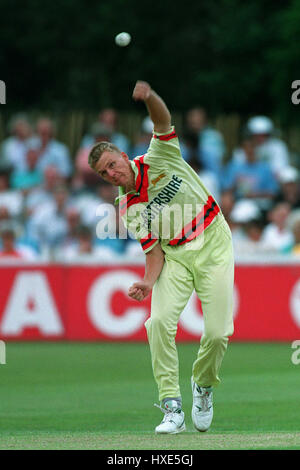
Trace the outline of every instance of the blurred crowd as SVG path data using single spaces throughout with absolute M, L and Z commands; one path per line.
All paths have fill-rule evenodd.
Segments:
M 105 183 L 89 168 L 87 159 L 91 146 L 99 140 L 111 141 L 132 158 L 146 153 L 152 135 L 153 125 L 149 118 L 144 119 L 139 133 L 133 141 L 118 131 L 118 113 L 112 109 L 103 109 L 87 134 L 82 136 L 80 145 L 73 156 L 66 145 L 56 139 L 55 123 L 47 117 L 40 118 L 33 124 L 24 114 L 16 115 L 10 121 L 6 137 L 0 144 L 0 260 L 57 261 L 69 262 L 84 261 L 91 262 L 119 260 L 125 256 L 143 256 L 140 245 L 129 237 L 119 236 L 125 230 L 118 216 L 118 209 L 114 204 L 118 189 Z M 265 116 L 256 116 L 248 120 L 241 132 L 240 144 L 229 156 L 225 145 L 224 136 L 209 124 L 206 112 L 203 108 L 194 108 L 186 113 L 180 140 L 182 156 L 190 164 L 219 203 L 232 231 L 236 258 L 247 256 L 268 256 L 279 255 L 300 257 L 300 180 L 298 168 L 292 164 L 289 149 L 271 120 Z M 98 224 L 104 216 L 106 223 Z M 106 236 L 111 229 L 113 236 Z

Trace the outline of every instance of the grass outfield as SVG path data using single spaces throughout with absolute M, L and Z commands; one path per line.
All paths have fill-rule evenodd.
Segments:
M 197 344 L 179 344 L 181 387 L 186 418 L 187 432 L 172 436 L 156 436 L 153 431 L 164 415 L 152 405 L 157 401 L 156 387 L 152 375 L 148 345 L 144 344 L 60 343 L 7 343 L 6 365 L 0 365 L 0 449 L 126 449 L 178 450 L 213 449 L 300 449 L 300 367 L 291 363 L 291 344 L 245 344 L 231 343 L 222 366 L 222 384 L 215 391 L 215 417 L 210 431 L 202 434 L 194 431 L 190 417 L 191 401 L 190 381 L 191 367 L 198 348 Z

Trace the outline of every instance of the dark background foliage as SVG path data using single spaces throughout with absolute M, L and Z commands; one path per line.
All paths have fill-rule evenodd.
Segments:
M 113 106 L 121 110 L 130 110 L 135 106 L 130 97 L 130 92 L 137 78 L 147 80 L 162 95 L 173 110 L 184 111 L 197 103 L 207 107 L 212 114 L 237 112 L 242 115 L 257 113 L 280 115 L 285 122 L 295 121 L 299 113 L 297 107 L 291 104 L 291 82 L 300 78 L 299 64 L 300 10 L 300 0 L 284 1 L 256 0 L 248 3 L 242 0 L 178 1 L 149 2 L 138 0 L 87 1 L 79 0 L 61 0 L 41 2 L 37 0 L 0 0 L 0 33 L 1 37 L 0 78 L 7 83 L 7 106 L 11 109 L 43 108 L 57 112 L 72 109 L 95 110 L 105 106 Z M 121 31 L 129 31 L 133 39 L 129 47 L 119 48 L 114 43 L 114 36 Z

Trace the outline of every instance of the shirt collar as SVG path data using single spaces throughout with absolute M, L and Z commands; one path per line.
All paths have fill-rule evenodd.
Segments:
M 133 190 L 126 193 L 124 187 L 120 186 L 119 187 L 119 196 L 115 198 L 115 202 L 114 203 L 115 205 L 119 204 L 120 200 L 124 197 L 130 194 L 136 194 L 137 192 L 137 187 L 135 191 Z M 135 176 L 135 183 L 138 175 L 138 170 L 137 166 L 134 161 L 130 161 L 130 164 Z

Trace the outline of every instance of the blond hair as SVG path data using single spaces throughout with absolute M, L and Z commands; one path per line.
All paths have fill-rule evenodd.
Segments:
M 89 154 L 88 159 L 89 166 L 93 169 L 95 169 L 95 166 L 105 151 L 113 153 L 115 152 L 121 154 L 121 152 L 119 148 L 115 145 L 110 142 L 108 142 L 102 141 L 95 144 L 92 148 Z

